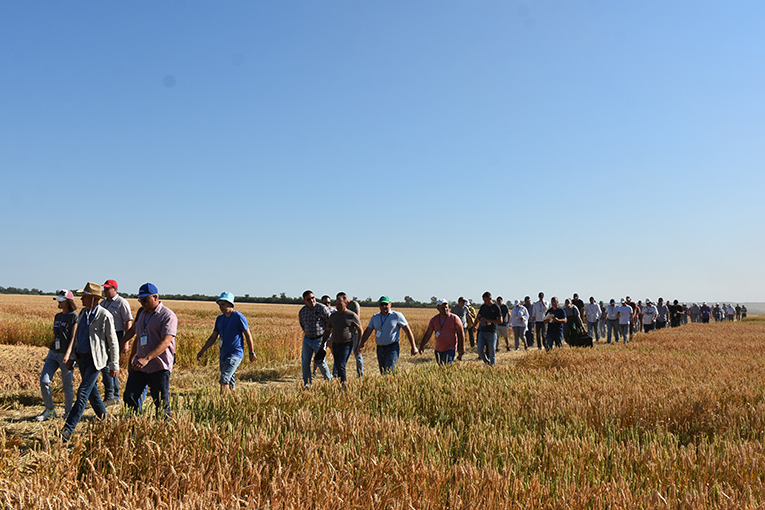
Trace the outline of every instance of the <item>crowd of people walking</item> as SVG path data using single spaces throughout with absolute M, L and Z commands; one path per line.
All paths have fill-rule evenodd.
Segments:
M 372 315 L 364 328 L 360 318 L 361 305 L 342 291 L 333 300 L 326 294 L 318 302 L 312 290 L 306 290 L 297 316 L 303 335 L 301 358 L 303 386 L 309 389 L 317 369 L 326 380 L 337 378 L 344 389 L 347 378 L 346 363 L 354 355 L 358 378 L 364 375 L 363 348 L 374 334 L 378 370 L 384 375 L 393 372 L 398 362 L 401 331 L 407 337 L 412 357 L 420 355 L 433 338 L 436 363 L 451 364 L 463 358 L 468 343 L 484 364 L 495 365 L 502 338 L 507 351 L 534 348 L 547 351 L 563 346 L 564 341 L 572 346 L 592 346 L 593 342 L 626 343 L 637 333 L 698 322 L 702 323 L 740 320 L 747 317 L 747 308 L 742 305 L 666 302 L 661 298 L 635 302 L 628 296 L 622 299 L 610 299 L 607 304 L 590 296 L 587 304 L 575 293 L 561 303 L 557 297 L 551 297 L 548 304 L 542 291 L 533 303 L 529 295 L 508 305 L 502 297 L 485 292 L 478 310 L 463 296 L 451 305 L 445 298 L 436 301 L 437 314 L 431 318 L 418 344 L 412 330 L 403 313 L 393 309 L 390 298 L 382 295 L 378 301 L 379 312 Z M 82 309 L 78 314 L 73 292 L 65 289 L 55 295 L 60 311 L 54 318 L 54 336 L 39 380 L 45 408 L 35 419 L 42 422 L 56 416 L 50 386 L 53 375 L 60 370 L 63 384 L 65 421 L 61 437 L 68 440 L 80 419 L 88 400 L 98 417 L 106 417 L 106 407 L 119 401 L 119 354 L 128 355 L 128 375 L 123 397 L 126 408 L 137 413 L 149 391 L 158 413 L 170 416 L 169 384 L 175 357 L 176 315 L 159 300 L 158 288 L 149 282 L 141 286 L 137 295 L 141 304 L 135 319 L 127 302 L 117 294 L 117 281 L 108 280 L 102 285 L 91 282 L 76 292 L 81 295 Z M 235 374 L 248 349 L 250 363 L 256 361 L 253 340 L 246 317 L 234 309 L 234 295 L 224 291 L 216 301 L 222 314 L 217 317 L 211 334 L 197 355 L 198 361 L 216 342 L 219 350 L 220 392 L 226 394 L 235 387 Z M 75 395 L 73 387 L 73 371 L 76 360 L 82 381 Z M 101 373 L 105 395 L 102 401 L 96 382 Z M 329 369 L 326 357 L 328 344 L 333 355 L 333 370 Z

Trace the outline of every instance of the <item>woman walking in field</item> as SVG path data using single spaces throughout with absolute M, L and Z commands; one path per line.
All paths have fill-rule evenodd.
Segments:
M 72 341 L 75 336 L 77 328 L 77 320 L 76 305 L 73 299 L 74 297 L 71 291 L 65 289 L 58 292 L 54 298 L 58 303 L 58 308 L 63 311 L 56 314 L 53 327 L 54 338 L 50 346 L 40 378 L 40 384 L 45 410 L 36 417 L 36 421 L 44 421 L 55 416 L 52 394 L 50 386 L 52 378 L 57 370 L 61 370 L 65 404 L 65 418 L 69 413 L 73 404 L 73 371 L 66 368 L 66 363 L 70 357 L 72 346 Z

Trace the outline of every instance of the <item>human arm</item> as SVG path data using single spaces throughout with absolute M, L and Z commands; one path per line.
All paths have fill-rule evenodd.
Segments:
M 429 326 L 426 330 L 420 343 L 419 350 L 420 351 L 422 351 L 429 340 L 433 332 L 433 328 Z
M 461 326 L 461 324 L 457 324 L 459 325 L 455 325 L 458 341 L 458 354 L 460 355 L 464 355 L 464 345 L 465 335 L 464 330 Z
M 78 326 L 78 322 L 76 318 L 72 326 L 69 343 L 67 347 L 64 355 L 63 362 L 67 367 L 70 371 L 73 368 L 69 366 L 70 356 L 74 345 L 74 341 L 76 337 Z M 72 358 L 72 366 L 74 361 Z
M 197 355 L 197 361 L 201 361 L 202 355 L 203 357 L 204 352 L 212 346 L 219 335 L 217 331 L 214 329 L 212 333 Z
M 139 370 L 145 367 L 150 361 L 163 353 L 169 347 L 175 335 L 167 334 L 162 337 L 162 341 L 157 346 L 144 356 L 139 358 L 137 356 L 132 362 L 132 369 Z
M 249 328 L 246 328 L 243 333 L 247 342 L 248 347 L 249 351 L 249 362 L 255 362 L 257 358 L 254 349 L 254 345 L 253 338 L 251 332 Z
M 409 325 L 405 324 L 402 328 L 409 340 L 411 347 L 411 355 L 413 356 L 418 354 L 419 352 L 416 346 L 415 341 L 414 335 Z
M 364 331 L 360 339 L 354 354 L 359 355 L 363 347 L 371 335 L 374 330 L 371 327 L 367 326 Z

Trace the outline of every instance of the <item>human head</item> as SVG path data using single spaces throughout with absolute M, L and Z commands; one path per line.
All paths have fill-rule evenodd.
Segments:
M 577 299 L 579 298 L 578 293 L 574 293 L 573 295 L 573 299 Z
M 323 295 L 321 298 L 321 303 L 328 307 L 330 307 L 332 301 L 330 296 L 328 295 Z
M 592 304 L 596 303 L 595 302 L 595 298 L 591 296 L 589 299 L 589 302 Z
M 86 286 L 82 289 L 78 289 L 77 293 L 81 295 L 83 306 L 89 310 L 93 310 L 103 296 L 103 290 L 101 285 L 91 282 L 87 282 Z
M 58 291 L 56 295 L 53 299 L 58 302 L 58 307 L 63 310 L 67 313 L 72 312 L 76 310 L 76 305 L 72 291 L 65 289 L 61 289 L 63 290 Z
M 465 298 L 461 296 L 460 296 L 458 300 L 459 307 L 460 306 L 465 306 L 466 302 Z
M 553 309 L 557 309 L 558 307 L 559 302 L 557 297 L 553 296 L 551 299 L 551 306 Z
M 485 304 L 490 305 L 492 302 L 492 296 L 490 292 L 487 291 L 483 293 L 482 298 Z
M 118 289 L 118 285 L 115 280 L 109 279 L 104 282 L 103 287 L 104 294 L 107 299 L 113 299 L 117 295 Z
M 543 300 L 544 296 L 544 293 L 543 292 L 539 292 L 538 296 L 539 300 Z
M 159 300 L 157 287 L 151 283 L 145 283 L 140 288 L 137 296 L 145 312 L 152 312 L 158 306 Z
M 514 299 L 514 307 L 519 307 L 520 305 L 520 301 L 516 299 L 515 301 Z
M 567 298 L 564 300 L 564 304 L 566 308 L 567 308 L 571 307 L 572 301 L 571 299 Z
M 305 304 L 309 309 L 314 307 L 315 303 L 316 305 L 316 300 L 314 294 L 311 290 L 307 290 L 302 293 L 303 300 Z
M 336 307 L 338 311 L 343 312 L 347 309 L 348 299 L 346 292 L 338 292 L 336 296 Z
M 234 295 L 229 292 L 223 292 L 220 296 L 216 301 L 220 308 L 221 312 L 227 315 L 230 314 L 234 307 Z
M 440 314 L 445 316 L 447 312 L 448 314 L 448 301 L 444 299 L 438 299 L 437 302 L 437 310 L 438 308 Z
M 391 308 L 391 302 L 389 297 L 384 295 L 379 298 L 378 302 L 380 310 L 385 316 L 389 312 Z
M 500 305 L 502 304 L 504 300 L 503 299 L 501 296 L 498 296 L 496 299 L 497 303 Z
M 530 303 L 530 296 L 525 296 L 524 301 L 526 303 Z

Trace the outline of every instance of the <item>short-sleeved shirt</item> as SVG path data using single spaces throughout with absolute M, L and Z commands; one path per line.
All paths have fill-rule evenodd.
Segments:
M 510 310 L 507 305 L 503 303 L 500 307 L 500 315 L 501 321 L 500 326 L 507 326 L 510 312 Z
M 563 334 L 564 323 L 560 323 L 555 321 L 551 321 L 547 326 L 547 330 L 550 335 L 554 337 L 559 336 Z M 560 307 L 554 310 L 551 307 L 547 312 L 547 314 L 552 314 L 557 319 L 562 319 L 566 318 L 566 313 L 564 309 Z
M 329 309 L 324 305 L 320 303 L 315 303 L 313 307 L 303 306 L 299 312 L 299 323 L 305 334 L 309 338 L 314 339 L 322 336 L 326 328 L 327 321 L 330 315 Z
M 703 305 L 700 309 L 701 315 L 703 319 L 709 319 L 710 317 L 711 312 L 711 308 L 707 305 Z
M 403 314 L 392 310 L 386 316 L 381 313 L 374 314 L 370 319 L 368 326 L 375 330 L 377 345 L 382 346 L 390 345 L 399 342 L 399 335 L 400 329 L 408 324 Z
M 468 309 L 467 305 L 459 306 L 458 304 L 453 306 L 450 312 L 455 315 L 459 317 L 463 325 L 463 327 L 467 327 L 468 323 Z
M 105 299 L 100 302 L 100 305 L 112 314 L 116 331 L 125 331 L 125 323 L 133 320 L 132 312 L 128 303 L 125 299 L 118 295 L 111 300 Z
M 220 355 L 220 360 L 233 356 L 240 358 L 244 358 L 244 333 L 249 327 L 248 322 L 244 315 L 237 311 L 233 311 L 228 317 L 224 314 L 219 315 L 216 319 L 214 330 L 219 335 Z
M 458 343 L 457 328 L 463 329 L 463 325 L 461 320 L 456 314 L 448 313 L 443 318 L 440 313 L 430 320 L 428 327 L 434 331 L 435 337 L 435 350 L 439 352 L 443 352 L 457 349 Z
M 627 304 L 618 307 L 619 313 L 619 324 L 629 324 L 633 313 L 633 309 Z
M 597 322 L 600 317 L 601 313 L 601 309 L 597 303 L 588 303 L 585 308 L 586 313 L 588 322 Z
M 77 321 L 77 313 L 73 311 L 66 313 L 61 312 L 56 314 L 53 327 L 54 333 L 54 338 L 50 346 L 50 350 L 59 353 L 65 353 L 72 338 L 72 330 Z M 58 341 L 58 348 L 56 348 L 56 344 Z
M 157 357 L 149 361 L 140 371 L 147 373 L 152 373 L 164 370 L 172 371 L 175 356 L 177 325 L 177 316 L 160 302 L 153 312 L 149 313 L 144 310 L 136 324 L 136 357 L 140 358 L 145 356 L 161 343 L 164 335 L 171 335 L 173 338 L 169 346 Z M 146 341 L 142 340 L 144 336 Z
M 351 342 L 353 338 L 353 327 L 355 326 L 359 331 L 362 329 L 360 320 L 357 314 L 349 310 L 343 312 L 337 311 L 330 315 L 328 322 L 331 327 L 331 339 L 334 344 L 343 344 Z
M 478 313 L 482 318 L 492 320 L 496 320 L 501 319 L 501 314 L 500 307 L 496 303 L 490 304 L 492 305 L 483 304 L 480 308 Z M 481 325 L 481 332 L 487 332 L 492 333 L 496 331 L 496 324 L 490 323 L 486 325 Z
M 644 320 L 644 324 L 650 324 L 654 322 L 658 315 L 658 311 L 656 307 L 652 305 L 646 305 L 643 309 Z
M 358 302 L 354 300 L 351 300 L 347 305 L 347 309 L 355 313 L 360 317 L 360 310 L 361 308 Z

